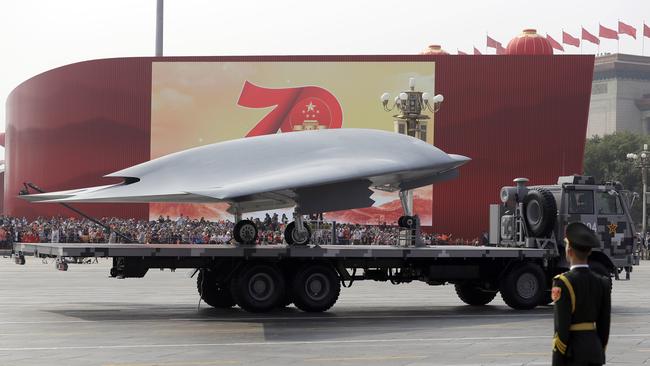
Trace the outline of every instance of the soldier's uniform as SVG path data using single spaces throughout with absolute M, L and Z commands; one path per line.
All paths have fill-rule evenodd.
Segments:
M 601 276 L 591 271 L 587 265 L 572 266 L 571 270 L 555 277 L 553 281 L 552 296 L 554 303 L 554 325 L 555 331 L 553 341 L 553 366 L 566 365 L 601 365 L 605 363 L 605 352 L 608 340 L 610 328 L 611 294 L 611 282 L 609 278 Z M 586 226 L 582 224 L 570 224 L 567 228 L 567 240 L 573 248 L 593 248 L 599 246 L 598 240 L 593 232 Z

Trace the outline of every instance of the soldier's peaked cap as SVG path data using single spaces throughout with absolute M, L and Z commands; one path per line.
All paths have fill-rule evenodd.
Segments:
M 587 226 L 580 222 L 569 223 L 566 228 L 565 235 L 571 246 L 580 249 L 586 250 L 594 248 L 598 248 L 600 244 L 598 239 L 594 232 Z

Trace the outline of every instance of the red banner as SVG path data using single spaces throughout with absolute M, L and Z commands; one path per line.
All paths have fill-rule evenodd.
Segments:
M 557 50 L 564 51 L 564 49 L 560 43 L 553 39 L 550 35 L 546 34 L 546 37 L 549 42 L 553 48 Z
M 633 27 L 627 24 L 620 21 L 618 21 L 618 33 L 621 34 L 625 34 L 630 36 L 636 39 L 636 28 Z
M 582 29 L 581 39 L 584 40 L 591 42 L 591 43 L 599 45 L 601 43 L 600 42 L 599 38 L 589 32 L 583 28 Z
M 482 55 L 482 53 L 475 47 L 473 47 L 473 54 L 476 55 Z
M 457 50 L 457 54 L 460 55 L 468 55 L 467 53 L 459 50 Z
M 643 31 L 644 37 L 646 37 L 650 38 L 650 27 L 648 26 L 644 23 L 644 27 Z
M 576 47 L 580 47 L 580 40 L 577 38 L 563 31 L 562 34 L 562 43 Z
M 599 37 L 610 39 L 614 39 L 618 40 L 618 34 L 615 30 L 599 25 Z

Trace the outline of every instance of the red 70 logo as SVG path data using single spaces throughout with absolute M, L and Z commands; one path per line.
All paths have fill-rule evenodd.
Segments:
M 244 107 L 253 108 L 260 108 L 275 107 L 247 133 L 246 137 L 277 133 L 277 131 L 288 132 L 304 128 L 307 124 L 321 128 L 341 128 L 343 116 L 340 104 L 334 95 L 324 88 L 313 86 L 309 86 L 289 88 L 268 88 L 260 87 L 246 81 L 244 85 L 237 104 Z

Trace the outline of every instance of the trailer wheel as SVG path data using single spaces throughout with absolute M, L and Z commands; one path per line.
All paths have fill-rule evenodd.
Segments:
M 305 245 L 309 243 L 311 238 L 311 231 L 309 226 L 307 223 L 303 223 L 307 233 L 302 234 L 296 230 L 296 225 L 294 220 L 293 222 L 289 223 L 285 229 L 284 234 L 284 238 L 288 245 Z
M 338 275 L 334 268 L 329 265 L 323 264 L 307 264 L 298 271 L 291 284 L 291 292 L 294 304 L 300 309 L 306 312 L 322 312 L 327 310 L 333 306 L 338 299 L 340 292 L 340 283 Z
M 249 264 L 237 273 L 231 280 L 231 293 L 236 303 L 243 309 L 250 312 L 268 312 L 278 305 L 284 299 L 285 293 L 285 282 L 282 275 L 278 269 L 274 266 L 266 264 Z
M 515 267 L 506 273 L 500 283 L 500 290 L 502 298 L 507 305 L 514 309 L 523 310 L 532 309 L 542 302 L 547 288 L 544 272 L 539 265 L 532 263 L 526 263 Z
M 217 278 L 213 271 L 200 270 L 197 277 L 197 289 L 202 300 L 209 305 L 216 308 L 230 308 L 235 305 L 235 301 L 234 301 L 230 291 L 226 286 L 220 286 L 217 282 Z
M 554 196 L 550 191 L 544 188 L 536 188 L 530 190 L 523 200 L 525 221 L 529 232 L 533 237 L 547 237 L 554 228 L 557 212 L 557 208 Z
M 455 284 L 455 290 L 460 300 L 469 305 L 476 306 L 482 306 L 488 304 L 496 297 L 497 291 L 486 291 L 478 287 L 474 286 L 470 284 Z
M 250 220 L 241 220 L 237 222 L 233 230 L 233 234 L 235 241 L 241 244 L 254 244 L 258 236 L 258 230 L 254 222 Z

